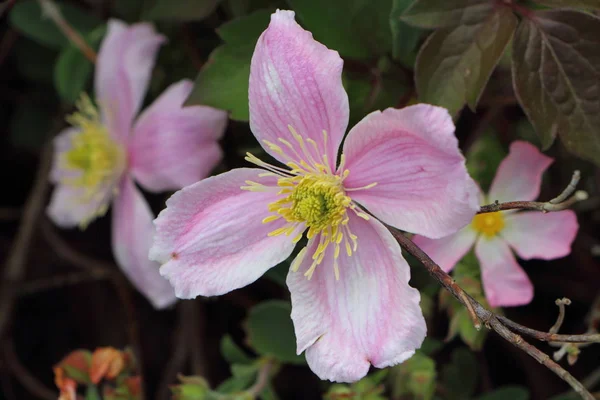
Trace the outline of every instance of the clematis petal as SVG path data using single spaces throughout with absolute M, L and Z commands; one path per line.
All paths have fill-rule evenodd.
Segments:
M 159 48 L 167 39 L 156 32 L 151 24 L 145 23 L 140 23 L 129 26 L 118 20 L 109 20 L 108 25 L 108 30 L 99 50 L 96 66 L 95 85 L 95 92 L 106 123 L 113 138 L 124 143 L 128 138 L 134 118 L 141 106 L 149 83 L 151 74 Z
M 155 223 L 157 230 L 153 246 L 150 251 L 151 258 L 162 263 L 161 274 L 170 280 L 179 298 L 192 298 L 200 295 L 205 296 L 220 295 L 252 283 L 269 269 L 287 258 L 295 247 L 291 240 L 297 233 L 290 237 L 285 235 L 269 237 L 268 233 L 285 225 L 281 220 L 264 224 L 262 220 L 270 214 L 266 206 L 277 198 L 277 190 L 264 192 L 245 191 L 239 188 L 248 180 L 276 186 L 276 177 L 258 178 L 264 170 L 243 168 L 230 171 L 204 180 L 178 191 L 167 202 L 167 208 L 161 212 Z
M 49 218 L 57 225 L 63 228 L 70 228 L 78 226 L 84 226 L 96 218 L 105 214 L 109 206 L 114 194 L 115 186 L 111 185 L 106 185 L 99 187 L 97 192 L 91 193 L 84 187 L 76 187 L 65 185 L 57 184 L 51 196 L 50 202 L 46 211 Z
M 496 237 L 489 239 L 482 237 L 477 242 L 475 248 L 475 252 L 481 267 L 483 285 L 487 300 L 492 307 L 509 306 L 516 306 L 528 304 L 533 299 L 533 285 L 522 268 L 517 262 L 508 245 L 502 238 Z
M 417 235 L 413 239 L 414 243 L 418 246 L 434 261 L 446 272 L 450 272 L 454 267 L 470 249 L 475 243 L 477 236 L 477 232 L 468 226 L 455 233 L 439 239 L 432 239 Z
M 526 259 L 536 258 L 548 260 L 563 257 L 571 253 L 571 245 L 578 231 L 578 224 L 576 214 L 571 210 L 559 211 L 561 212 L 543 213 L 534 211 L 514 213 L 505 216 L 505 226 L 501 233 L 502 237 L 508 242 L 521 258 Z
M 444 108 L 420 104 L 399 110 L 395 109 L 374 112 L 368 115 L 351 130 L 344 144 L 343 152 L 346 158 L 345 168 L 351 172 L 344 182 L 344 187 L 351 190 L 351 198 L 360 203 L 381 220 L 398 228 L 432 238 L 439 238 L 453 233 L 470 222 L 478 209 L 478 188 L 466 171 L 464 158 L 459 151 L 451 117 Z M 374 187 L 367 186 L 376 183 Z
M 175 293 L 168 281 L 159 274 L 160 265 L 148 259 L 148 252 L 152 244 L 154 229 L 152 222 L 153 214 L 144 198 L 130 177 L 125 177 L 120 184 L 118 196 L 114 200 L 112 215 L 112 247 L 116 261 L 128 278 L 138 290 L 148 298 L 155 308 L 165 308 L 176 301 Z
M 296 272 L 290 271 L 287 278 L 292 300 L 292 318 L 296 332 L 298 354 L 306 350 L 306 358 L 310 367 L 320 378 L 341 382 L 357 381 L 366 375 L 371 364 L 378 368 L 382 368 L 400 363 L 411 357 L 420 346 L 426 334 L 426 325 L 419 305 L 420 293 L 409 286 L 410 268 L 402 256 L 400 247 L 387 230 L 375 219 L 364 221 L 351 213 L 349 227 L 358 237 L 358 250 L 349 258 L 343 250 L 339 257 L 339 281 L 335 277 L 333 263 L 333 250 L 330 245 L 323 261 L 309 281 L 303 274 L 313 261 L 310 257 L 317 241 L 312 241 L 305 258 Z
M 311 33 L 301 28 L 294 20 L 294 12 L 277 10 L 271 17 L 270 25 L 259 38 L 252 58 L 249 85 L 249 100 L 250 126 L 255 136 L 268 153 L 283 163 L 289 160 L 265 146 L 263 139 L 281 145 L 277 138 L 287 139 L 299 150 L 299 146 L 288 128 L 289 124 L 305 139 L 310 138 L 316 142 L 321 154 L 317 154 L 309 144 L 308 149 L 313 158 L 321 159 L 323 154 L 327 155 L 330 168 L 334 170 L 338 149 L 348 124 L 349 112 L 348 97 L 343 87 L 341 77 L 343 62 L 338 53 L 329 49 L 313 39 Z M 328 133 L 326 144 L 323 134 L 323 129 Z
M 56 184 L 60 183 L 63 179 L 75 178 L 79 176 L 79 172 L 66 168 L 62 160 L 64 154 L 70 150 L 72 146 L 72 140 L 79 132 L 78 128 L 69 127 L 60 132 L 53 140 L 53 159 L 50 174 L 50 182 Z
M 520 141 L 516 141 L 511 144 L 509 154 L 500 164 L 490 188 L 488 199 L 490 202 L 497 201 L 501 202 L 514 201 L 533 201 L 539 196 L 540 188 L 543 174 L 553 161 L 553 159 L 544 155 L 534 146 L 528 142 Z
M 227 121 L 227 112 L 204 106 L 181 107 L 191 91 L 193 85 L 191 81 L 185 80 L 171 86 L 148 108 L 140 115 L 135 125 L 129 148 L 129 160 L 133 176 L 148 190 L 157 191 L 176 190 L 196 182 L 207 176 L 220 160 L 223 154 L 217 142 L 223 134 Z

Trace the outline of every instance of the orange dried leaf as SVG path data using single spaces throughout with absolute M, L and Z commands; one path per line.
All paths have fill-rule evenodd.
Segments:
M 116 349 L 109 347 L 99 348 L 94 351 L 91 362 L 90 375 L 91 381 L 95 384 L 99 383 L 103 378 L 114 379 L 123 369 L 125 365 L 125 361 L 122 353 Z

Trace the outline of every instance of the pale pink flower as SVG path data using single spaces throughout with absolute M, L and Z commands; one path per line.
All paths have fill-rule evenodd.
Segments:
M 249 91 L 250 127 L 265 151 L 287 167 L 274 166 L 248 154 L 247 160 L 262 168 L 238 168 L 177 191 L 156 220 L 157 234 L 149 256 L 162 263 L 161 274 L 170 280 L 179 298 L 220 295 L 252 283 L 273 266 L 288 258 L 305 231 L 308 242 L 292 263 L 286 282 L 290 288 L 298 354 L 305 351 L 308 364 L 319 377 L 336 381 L 356 381 L 366 374 L 371 364 L 381 368 L 399 363 L 412 356 L 425 337 L 426 327 L 419 305 L 420 293 L 409 286 L 410 272 L 399 246 L 382 223 L 363 212 L 363 206 L 388 224 L 437 238 L 449 234 L 469 223 L 477 209 L 477 189 L 465 170 L 464 159 L 458 149 L 452 120 L 445 109 L 428 105 L 417 105 L 400 110 L 390 109 L 369 114 L 349 132 L 338 164 L 338 152 L 348 123 L 349 107 L 341 78 L 343 63 L 337 52 L 327 49 L 296 23 L 292 11 L 277 11 L 258 41 L 251 63 Z
M 475 245 L 475 252 L 480 264 L 484 290 L 489 304 L 494 307 L 505 306 L 515 306 L 527 304 L 532 300 L 534 291 L 532 283 L 513 255 L 511 248 L 525 261 L 534 258 L 548 260 L 564 257 L 569 254 L 578 229 L 578 225 L 575 213 L 569 209 L 561 212 L 544 213 L 533 211 L 520 212 L 506 211 L 476 215 L 472 223 L 458 232 L 444 238 L 435 240 L 420 236 L 414 238 L 415 243 L 420 247 L 447 272 L 451 271 L 460 259 Z M 494 202 L 521 201 L 533 201 L 538 197 L 543 173 L 554 160 L 544 155 L 534 146 L 524 141 L 516 141 L 511 144 L 508 156 L 501 162 L 487 196 L 480 192 L 480 201 L 482 205 Z
M 50 179 L 56 185 L 47 213 L 56 224 L 62 227 L 85 226 L 97 217 L 103 215 L 112 203 L 112 245 L 115 259 L 132 283 L 159 309 L 170 304 L 176 299 L 172 287 L 158 272 L 159 265 L 147 258 L 153 235 L 152 212 L 134 182 L 134 178 L 146 189 L 153 192 L 178 189 L 206 177 L 222 156 L 217 141 L 223 133 L 227 120 L 226 112 L 200 106 L 181 108 L 193 85 L 186 80 L 173 84 L 150 106 L 134 120 L 142 104 L 159 48 L 166 40 L 148 24 L 127 25 L 115 20 L 108 22 L 108 31 L 98 54 L 95 76 L 95 91 L 100 109 L 96 110 L 89 98 L 83 96 L 78 105 L 79 111 L 67 118 L 72 125 L 57 136 L 54 142 L 55 152 L 54 163 Z

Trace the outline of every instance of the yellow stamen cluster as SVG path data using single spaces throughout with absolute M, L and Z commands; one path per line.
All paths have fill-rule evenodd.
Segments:
M 78 111 L 67 117 L 67 122 L 79 129 L 78 133 L 72 136 L 70 149 L 62 154 L 61 162 L 63 168 L 72 172 L 72 176 L 63 179 L 62 183 L 68 185 L 84 189 L 82 202 L 90 202 L 95 200 L 95 196 L 105 196 L 106 187 L 112 184 L 117 176 L 123 171 L 125 160 L 125 155 L 122 147 L 112 139 L 106 129 L 101 122 L 97 111 L 88 97 L 84 94 L 76 104 Z M 97 211 L 82 223 L 83 228 L 92 218 L 105 214 L 109 202 L 104 202 Z
M 472 227 L 478 232 L 489 238 L 496 236 L 504 227 L 505 223 L 504 218 L 501 212 L 495 212 L 489 213 L 479 214 L 475 216 L 472 222 Z
M 304 139 L 289 125 L 289 130 L 297 143 L 298 149 L 288 141 L 281 138 L 277 139 L 283 146 L 267 141 L 263 141 L 268 148 L 286 160 L 286 165 L 292 170 L 288 170 L 265 163 L 248 152 L 246 160 L 270 171 L 260 175 L 278 177 L 276 187 L 270 187 L 250 181 L 241 189 L 255 191 L 276 191 L 278 196 L 284 195 L 268 205 L 268 209 L 272 214 L 264 219 L 263 224 L 282 219 L 286 221 L 286 225 L 270 232 L 268 236 L 288 235 L 297 234 L 291 239 L 296 244 L 302 237 L 304 230 L 308 229 L 307 238 L 319 240 L 312 256 L 312 266 L 304 273 L 310 280 L 316 268 L 323 260 L 329 245 L 333 245 L 334 273 L 339 280 L 338 260 L 342 243 L 345 248 L 347 255 L 351 256 L 357 249 L 357 236 L 351 232 L 348 225 L 349 219 L 347 212 L 351 210 L 360 217 L 368 220 L 369 216 L 359 210 L 347 194 L 343 186 L 344 179 L 349 175 L 350 171 L 343 168 L 344 156 L 342 155 L 339 171 L 344 172 L 334 173 L 331 169 L 326 155 L 320 153 L 317 143 L 311 139 Z M 304 259 L 307 251 L 306 247 L 300 251 L 292 266 L 292 270 L 297 270 Z M 355 190 L 359 190 L 376 186 L 372 184 Z M 324 142 L 327 143 L 327 133 L 323 131 Z

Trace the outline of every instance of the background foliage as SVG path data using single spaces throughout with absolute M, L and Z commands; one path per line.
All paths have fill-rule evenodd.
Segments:
M 582 170 L 582 186 L 592 197 L 576 206 L 581 229 L 570 257 L 550 262 L 522 262 L 535 285 L 537 295 L 532 305 L 502 311 L 526 325 L 545 330 L 555 322 L 554 299 L 565 296 L 572 300 L 563 330 L 581 333 L 590 327 L 587 318 L 600 291 L 598 186 L 600 182 L 600 5 L 597 0 L 547 0 L 525 1 L 473 0 L 139 0 L 63 0 L 57 2 L 66 21 L 97 50 L 110 17 L 129 21 L 153 21 L 170 42 L 161 50 L 147 102 L 176 80 L 196 77 L 194 90 L 186 103 L 208 105 L 227 110 L 232 121 L 223 140 L 225 158 L 217 172 L 242 165 L 245 151 L 261 152 L 248 128 L 248 76 L 253 47 L 275 8 L 295 9 L 298 21 L 321 42 L 340 53 L 345 62 L 343 80 L 350 99 L 351 125 L 373 110 L 424 102 L 445 106 L 455 118 L 460 145 L 467 156 L 470 172 L 485 191 L 513 139 L 532 141 L 557 160 L 546 176 L 541 199 L 553 198 L 567 184 L 574 169 Z M 465 311 L 414 262 L 412 284 L 421 289 L 429 336 L 421 350 L 403 365 L 373 373 L 353 386 L 320 382 L 306 367 L 304 357 L 296 355 L 285 276 L 290 263 L 285 261 L 252 286 L 221 297 L 180 302 L 171 310 L 157 312 L 128 285 L 110 259 L 108 218 L 94 223 L 85 231 L 56 231 L 40 212 L 27 260 L 18 280 L 3 269 L 0 303 L 9 298 L 17 302 L 7 329 L 0 330 L 0 399 L 56 398 L 52 367 L 73 350 L 110 346 L 128 349 L 143 377 L 141 393 L 135 393 L 124 374 L 99 386 L 89 380 L 87 367 L 64 369 L 88 388 L 80 392 L 88 399 L 172 398 L 181 399 L 331 399 L 547 399 L 567 390 L 562 382 L 498 337 L 474 329 Z M 22 217 L 22 211 L 45 143 L 64 125 L 63 119 L 81 92 L 92 90 L 93 65 L 44 14 L 38 0 L 6 0 L 0 3 L 0 201 L 0 254 L 7 258 Z M 476 258 L 471 253 L 456 267 L 454 279 L 479 301 L 485 301 Z M 570 371 L 598 389 L 600 348 L 585 348 Z M 156 212 L 163 207 L 165 196 L 150 197 Z M 268 384 L 252 391 L 265 370 Z M 575 398 L 567 394 L 554 400 Z

